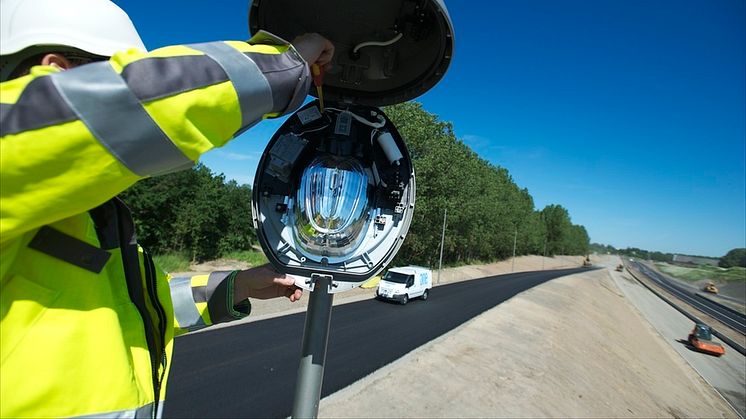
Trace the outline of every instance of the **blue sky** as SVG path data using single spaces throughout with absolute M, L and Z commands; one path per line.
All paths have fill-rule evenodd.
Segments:
M 556 203 L 568 208 L 574 223 L 585 225 L 593 242 L 663 251 L 718 256 L 735 247 L 746 247 L 746 2 L 739 0 L 522 0 L 446 1 L 457 33 L 454 62 L 441 83 L 417 100 L 430 112 L 454 124 L 456 135 L 487 161 L 507 168 L 519 186 L 528 188 L 538 209 Z M 229 39 L 248 39 L 247 1 L 162 0 L 157 2 L 117 0 L 130 15 L 149 50 L 166 45 Z M 251 183 L 260 154 L 281 121 L 265 121 L 222 149 L 208 153 L 202 161 L 213 170 L 244 183 Z

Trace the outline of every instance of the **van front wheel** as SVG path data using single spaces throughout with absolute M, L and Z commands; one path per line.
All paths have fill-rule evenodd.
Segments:
M 409 299 L 408 294 L 404 294 L 401 300 L 401 304 L 404 305 L 406 305 L 407 304 Z
M 429 290 L 425 290 L 421 297 L 422 300 L 427 300 L 428 298 L 428 296 Z

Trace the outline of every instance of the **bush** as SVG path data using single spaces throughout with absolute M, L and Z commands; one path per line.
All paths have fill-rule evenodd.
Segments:
M 723 268 L 738 267 L 746 267 L 746 248 L 737 248 L 729 251 L 726 255 L 721 258 L 719 262 L 719 266 Z

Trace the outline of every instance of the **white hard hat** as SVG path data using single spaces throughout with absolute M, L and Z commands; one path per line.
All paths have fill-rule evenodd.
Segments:
M 128 15 L 115 4 L 108 0 L 0 0 L 0 55 L 6 56 L 34 46 L 63 46 L 76 48 L 95 55 L 108 57 L 119 51 L 135 48 L 146 50 L 144 45 Z

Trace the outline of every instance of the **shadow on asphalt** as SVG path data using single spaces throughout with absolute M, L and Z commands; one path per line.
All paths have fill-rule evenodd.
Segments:
M 705 355 L 716 358 L 720 357 L 717 355 L 702 351 L 699 350 L 693 346 L 688 342 L 688 340 L 681 339 L 677 339 L 676 341 L 686 347 L 690 351 Z

